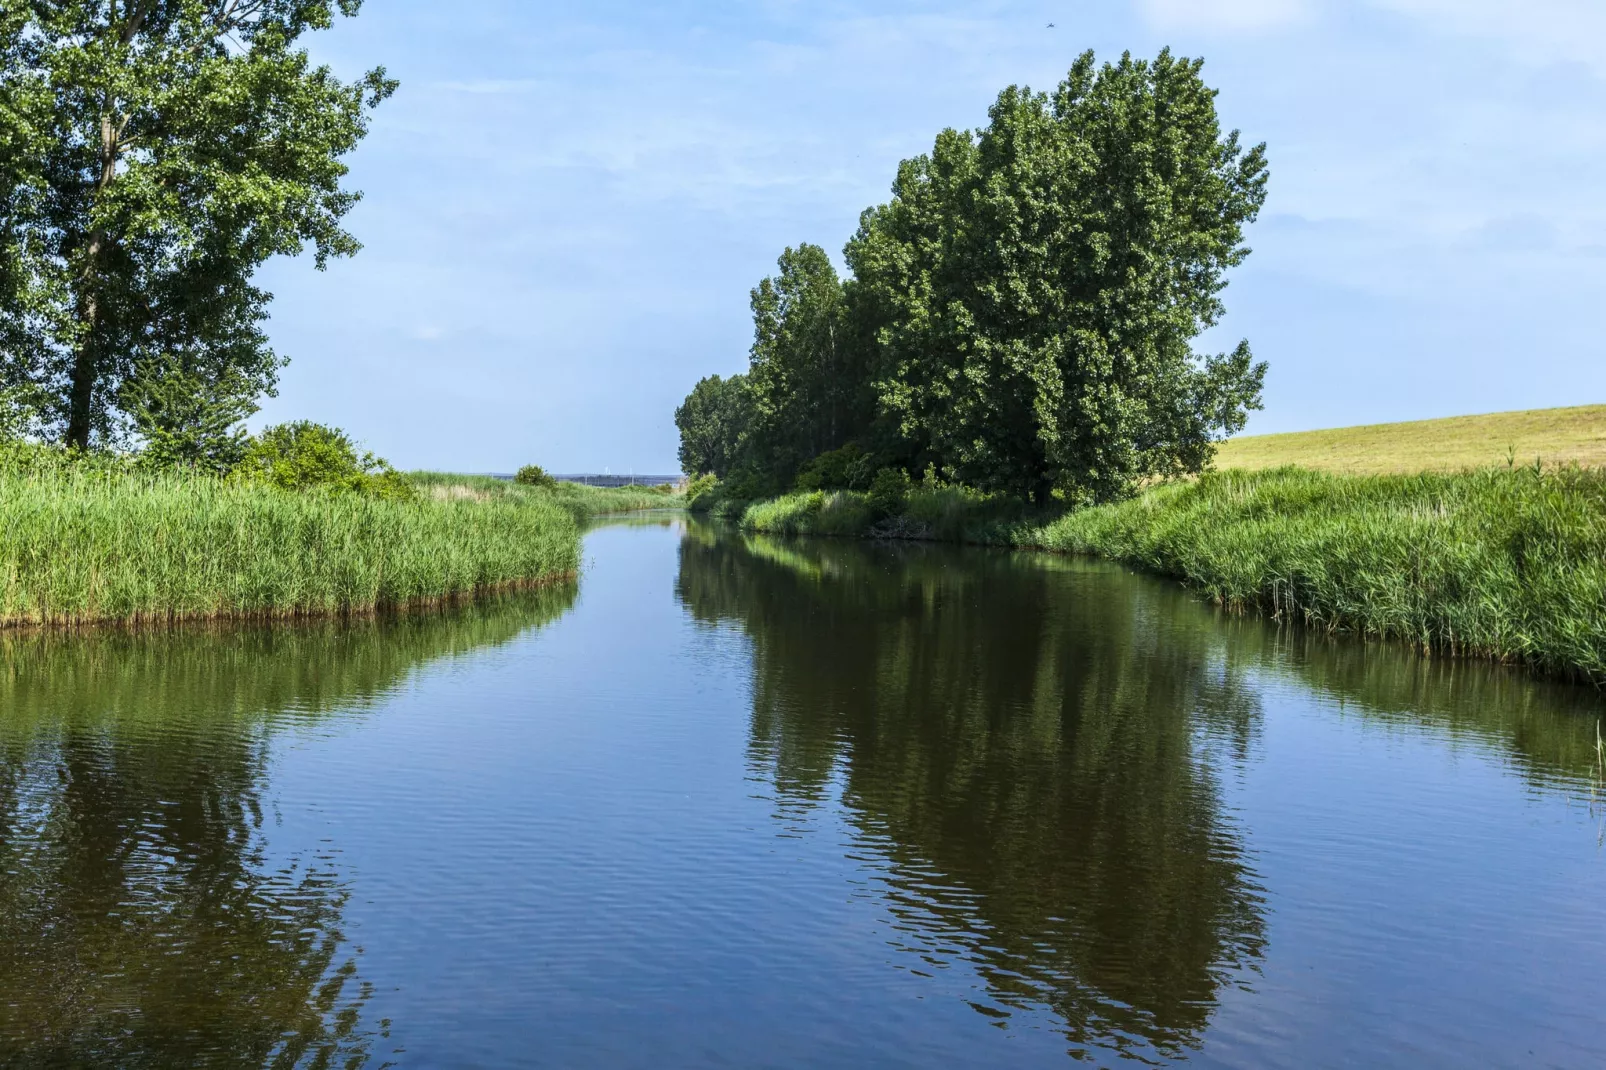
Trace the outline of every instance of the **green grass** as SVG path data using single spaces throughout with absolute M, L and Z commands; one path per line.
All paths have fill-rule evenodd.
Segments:
M 1521 411 L 1282 434 L 1234 438 L 1222 444 L 1216 457 L 1216 467 L 1255 470 L 1291 465 L 1346 474 L 1407 474 L 1425 471 L 1457 472 L 1465 469 L 1504 465 L 1510 457 L 1520 464 L 1532 464 L 1537 457 L 1547 465 L 1576 464 L 1589 467 L 1606 467 L 1606 404 L 1577 407 Z
M 684 496 L 664 493 L 645 487 L 600 488 L 562 481 L 552 490 L 520 485 L 509 480 L 491 476 L 420 471 L 406 474 L 406 479 L 419 488 L 427 497 L 437 500 L 505 501 L 521 502 L 540 501 L 556 503 L 581 520 L 602 514 L 677 507 L 684 506 Z
M 1519 662 L 1555 674 L 1606 682 L 1606 473 L 1572 467 L 1548 470 L 1530 466 L 1442 474 L 1354 477 L 1289 468 L 1259 472 L 1226 471 L 1153 489 L 1128 502 L 1076 511 L 1051 520 L 1010 512 L 1006 504 L 955 491 L 917 491 L 901 516 L 877 523 L 866 497 L 849 493 L 797 495 L 749 506 L 740 522 L 750 530 L 783 533 L 931 537 L 1096 555 L 1180 579 L 1212 601 L 1239 610 L 1254 610 L 1323 630 L 1401 641 L 1427 652 Z
M 571 502 L 522 496 L 385 501 L 353 494 L 299 493 L 202 477 L 50 468 L 0 474 L 0 625 L 162 622 L 188 618 L 296 616 L 359 612 L 435 601 L 573 575 L 580 564 L 577 509 Z

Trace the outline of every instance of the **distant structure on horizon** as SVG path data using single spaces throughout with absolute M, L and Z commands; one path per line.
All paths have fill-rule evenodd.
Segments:
M 618 475 L 605 473 L 603 474 L 555 474 L 554 478 L 563 481 L 598 487 L 653 486 L 664 484 L 678 485 L 685 479 L 680 473 L 666 475 L 638 474 Z

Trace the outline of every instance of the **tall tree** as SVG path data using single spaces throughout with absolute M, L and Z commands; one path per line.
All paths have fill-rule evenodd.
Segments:
M 679 457 L 682 472 L 691 477 L 711 473 L 723 479 L 739 461 L 744 447 L 751 415 L 751 399 L 746 375 L 736 374 L 725 379 L 715 374 L 700 380 L 675 413 L 675 421 L 681 437 Z
M 1242 428 L 1246 410 L 1258 406 L 1265 365 L 1253 363 L 1247 343 L 1222 356 L 1198 357 L 1191 342 L 1220 318 L 1226 270 L 1244 260 L 1243 229 L 1264 203 L 1267 175 L 1264 146 L 1241 149 L 1236 131 L 1223 137 L 1201 61 L 1175 58 L 1166 50 L 1152 63 L 1129 57 L 1100 68 L 1084 53 L 1052 96 L 1012 87 L 999 95 L 987 128 L 974 135 L 950 130 L 938 136 L 932 153 L 901 164 L 890 204 L 867 211 L 846 253 L 867 307 L 876 317 L 878 401 L 922 458 L 968 484 L 1043 501 L 1056 487 L 1074 500 L 1104 500 L 1125 495 L 1146 478 L 1196 471 L 1209 463 L 1217 437 Z
M 350 84 L 311 63 L 299 39 L 359 10 L 360 0 L 0 0 L 0 347 L 0 385 L 30 384 L 49 398 L 47 417 L 67 444 L 115 441 L 128 427 L 130 398 L 150 395 L 134 383 L 143 372 L 202 363 L 212 380 L 269 391 L 283 363 L 260 330 L 271 295 L 250 284 L 255 269 L 270 257 L 313 247 L 318 268 L 360 246 L 339 224 L 360 195 L 342 188 L 343 158 L 366 134 L 369 111 L 396 88 L 379 67 Z
M 836 448 L 861 432 L 867 420 L 869 399 L 862 354 L 847 323 L 843 284 L 823 248 L 806 243 L 785 250 L 778 260 L 778 274 L 763 280 L 750 294 L 756 332 L 750 355 L 749 381 L 753 398 L 753 417 L 749 435 L 749 453 L 757 466 L 782 485 L 788 484 L 801 466 L 822 452 Z

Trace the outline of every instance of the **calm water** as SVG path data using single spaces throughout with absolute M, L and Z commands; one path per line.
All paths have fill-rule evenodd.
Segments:
M 1217 1067 L 1592 1067 L 1606 1065 L 1606 807 L 1593 803 L 1597 692 L 1537 684 L 1492 668 L 1428 663 L 1386 648 L 1317 641 L 1217 615 L 1172 586 L 1099 564 L 945 548 L 756 540 L 670 520 L 593 531 L 582 584 L 399 621 L 136 636 L 0 636 L 0 1065 L 22 1066 L 1034 1067 L 1139 1062 Z

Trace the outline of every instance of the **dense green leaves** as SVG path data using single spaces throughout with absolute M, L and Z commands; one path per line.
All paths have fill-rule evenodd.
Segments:
M 1226 271 L 1248 255 L 1242 232 L 1264 203 L 1267 170 L 1263 145 L 1244 150 L 1235 133 L 1222 135 L 1200 61 L 1175 58 L 1166 50 L 1153 63 L 1125 57 L 1101 68 L 1085 53 L 1052 95 L 1011 86 L 998 97 L 983 131 L 942 131 L 930 153 L 901 163 L 889 203 L 867 210 L 844 254 L 854 277 L 841 282 L 823 250 L 806 244 L 782 254 L 779 273 L 753 290 L 755 333 L 750 372 L 753 418 L 741 451 L 741 465 L 783 489 L 818 456 L 853 441 L 883 464 L 1041 503 L 1055 495 L 1075 503 L 1128 496 L 1142 481 L 1203 470 L 1220 438 L 1239 430 L 1259 400 L 1265 365 L 1254 362 L 1246 342 L 1227 355 L 1198 356 L 1192 341 L 1220 320 Z
M 540 465 L 530 464 L 521 467 L 515 475 L 514 480 L 516 484 L 550 490 L 556 489 L 558 480 L 543 469 Z
M 840 446 L 863 428 L 867 399 L 863 393 L 862 356 L 853 344 L 842 283 L 823 248 L 805 243 L 785 250 L 778 260 L 778 274 L 763 280 L 750 294 L 755 327 L 749 378 L 754 407 L 747 450 L 753 466 L 785 487 L 811 458 Z
M 1190 342 L 1219 319 L 1225 271 L 1248 255 L 1241 232 L 1264 202 L 1266 175 L 1263 147 L 1242 151 L 1236 135 L 1220 135 L 1212 92 L 1198 76 L 1201 64 L 1162 53 L 1152 64 L 1129 58 L 1096 70 L 1091 53 L 1082 56 L 1052 96 L 1010 87 L 991 108 L 989 126 L 976 135 L 946 130 L 930 153 L 901 165 L 891 203 L 866 212 L 846 255 L 878 316 L 877 390 L 884 409 L 942 473 L 979 487 L 1043 499 L 1056 487 L 1075 499 L 1123 497 L 1142 479 L 1199 470 L 1209 461 L 1213 437 L 1241 429 L 1246 408 L 1258 405 L 1263 366 L 1253 364 L 1246 344 L 1229 356 L 1198 359 Z
M 283 360 L 269 348 L 260 327 L 270 295 L 250 284 L 255 269 L 270 257 L 313 247 L 317 265 L 360 248 L 339 223 L 359 195 L 340 186 L 347 169 L 341 160 L 365 134 L 369 110 L 395 88 L 379 68 L 351 84 L 312 64 L 297 39 L 359 9 L 359 0 L 72 0 L 47 4 L 0 0 L 0 375 L 0 385 L 34 386 L 48 430 L 76 445 L 115 441 L 129 430 L 137 400 L 162 391 L 142 381 L 172 371 L 254 394 L 271 389 Z
M 268 428 L 251 441 L 234 473 L 242 480 L 266 483 L 287 490 L 318 490 L 351 491 L 373 497 L 407 499 L 414 496 L 413 488 L 385 461 L 368 452 L 360 453 L 350 438 L 340 430 L 308 421 L 297 421 Z
M 725 378 L 714 375 L 700 380 L 676 412 L 675 419 L 681 438 L 679 460 L 683 472 L 690 476 L 712 474 L 724 478 L 740 459 L 751 419 L 752 405 L 747 375 L 735 375 Z
M 243 459 L 250 443 L 243 421 L 257 410 L 258 383 L 240 369 L 226 364 L 198 370 L 169 354 L 124 385 L 123 404 L 146 445 L 139 458 L 142 465 L 152 470 L 180 466 L 224 475 Z

